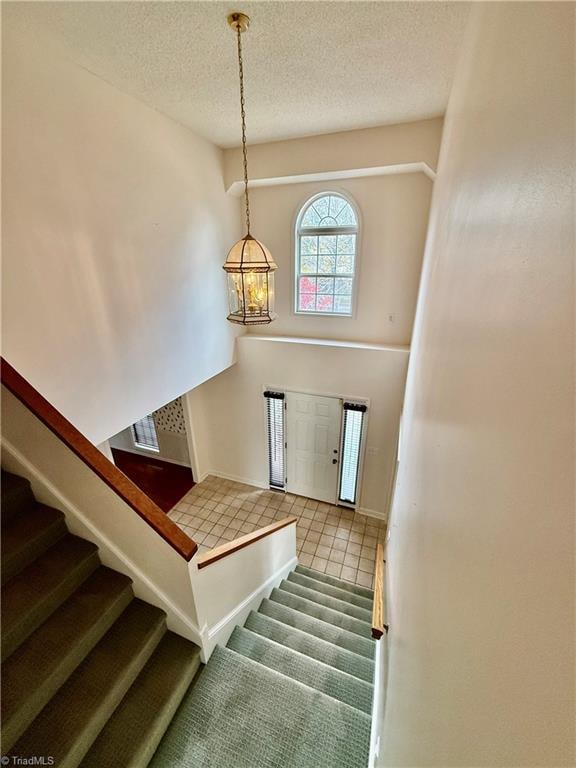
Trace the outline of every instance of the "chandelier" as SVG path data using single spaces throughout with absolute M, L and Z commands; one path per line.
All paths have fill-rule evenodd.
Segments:
M 251 235 L 250 227 L 250 214 L 248 182 L 244 88 L 244 82 L 241 35 L 249 28 L 249 16 L 236 11 L 227 17 L 228 23 L 236 33 L 239 72 L 243 162 L 246 229 L 246 235 L 231 247 L 223 268 L 227 272 L 229 311 L 227 320 L 244 325 L 267 324 L 275 320 L 274 307 L 274 271 L 278 268 L 266 246 Z

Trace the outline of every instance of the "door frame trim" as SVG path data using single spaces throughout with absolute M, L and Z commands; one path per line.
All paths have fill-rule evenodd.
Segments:
M 371 398 L 359 395 L 328 393 L 302 388 L 272 384 L 264 384 L 260 390 L 264 401 L 264 392 L 271 390 L 281 392 L 339 399 L 343 404 L 344 400 L 361 402 L 366 405 L 367 409 L 364 416 L 365 422 L 360 448 L 360 457 L 358 471 L 358 485 L 359 491 L 355 505 L 338 500 L 338 487 L 336 491 L 336 505 L 358 511 L 362 508 L 363 482 L 367 439 L 370 423 Z M 341 454 L 343 415 L 342 407 L 340 430 L 340 458 Z M 284 452 L 284 466 L 287 471 L 287 460 L 286 441 L 285 439 Z M 284 428 L 286 437 L 286 412 L 284 412 Z M 340 480 L 341 463 L 338 472 L 338 485 Z M 267 447 L 265 459 L 267 465 L 268 460 Z M 264 429 L 267 430 L 267 424 L 264 418 Z M 282 492 L 279 488 L 272 489 Z M 285 493 L 289 492 L 284 488 Z

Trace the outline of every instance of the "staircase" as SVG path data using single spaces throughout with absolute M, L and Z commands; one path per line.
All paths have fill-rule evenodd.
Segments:
M 2 472 L 2 754 L 20 758 L 51 757 L 58 768 L 200 768 L 367 768 L 370 736 L 374 645 L 371 635 L 372 591 L 299 566 L 232 634 L 226 648 L 218 647 L 199 675 L 199 648 L 167 630 L 164 612 L 135 598 L 129 578 L 101 565 L 96 545 L 69 534 L 61 512 L 36 502 L 26 479 Z
M 56 767 L 91 766 L 123 768 L 147 765 L 200 665 L 199 648 L 167 630 L 164 612 L 135 598 L 129 578 L 101 565 L 96 545 L 69 534 L 61 512 L 37 503 L 26 479 L 2 472 L 2 754 L 22 758 L 52 757 Z
M 226 648 L 216 648 L 208 664 L 185 697 L 150 764 L 151 768 L 225 768 L 365 768 L 368 764 L 371 718 L 374 642 L 371 638 L 372 591 L 297 565 L 296 569 L 261 605 L 259 611 L 250 614 L 243 628 L 235 628 Z

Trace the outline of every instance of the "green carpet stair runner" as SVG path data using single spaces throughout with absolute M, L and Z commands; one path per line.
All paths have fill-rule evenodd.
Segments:
M 68 533 L 62 514 L 35 501 L 27 480 L 2 472 L 2 753 L 23 758 L 46 754 L 60 768 L 262 768 L 367 768 L 369 751 L 375 648 L 371 635 L 372 591 L 298 565 L 230 637 L 227 647 L 217 647 L 207 665 L 200 670 L 199 648 L 167 630 L 164 612 L 135 598 L 129 578 L 101 565 L 96 546 Z
M 199 647 L 167 631 L 164 612 L 134 597 L 130 578 L 101 565 L 96 545 L 68 533 L 62 513 L 36 502 L 26 479 L 2 472 L 2 610 L 1 755 L 27 760 L 51 757 L 58 768 L 97 765 L 101 768 L 145 768 L 201 665 Z

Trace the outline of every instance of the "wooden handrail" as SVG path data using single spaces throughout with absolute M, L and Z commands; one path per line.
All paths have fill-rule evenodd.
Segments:
M 375 569 L 375 577 L 372 620 L 372 637 L 377 640 L 381 638 L 385 631 L 388 631 L 388 627 L 384 622 L 384 549 L 382 543 L 378 542 L 376 550 Z
M 178 553 L 187 561 L 191 559 L 198 548 L 197 544 L 164 513 L 154 502 L 125 475 L 94 445 L 5 360 L 1 358 L 0 376 L 2 384 L 62 442 L 88 467 L 98 476 Z
M 297 516 L 290 516 L 247 534 L 243 536 L 219 546 L 205 553 L 198 558 L 197 562 L 199 570 L 257 541 L 293 523 L 297 523 Z

